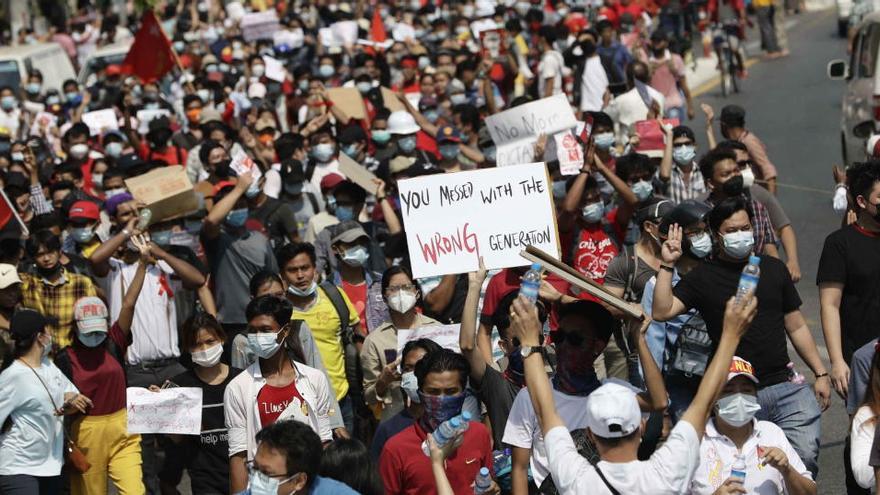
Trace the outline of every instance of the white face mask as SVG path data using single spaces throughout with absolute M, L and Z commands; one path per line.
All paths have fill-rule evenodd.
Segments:
M 94 332 L 84 333 L 77 331 L 77 336 L 81 343 L 88 347 L 93 348 L 98 346 L 105 341 L 107 334 L 106 332 L 96 331 Z
M 279 486 L 293 479 L 296 475 L 280 480 L 276 478 L 273 478 L 259 471 L 254 471 L 249 475 L 248 490 L 251 495 L 278 495 Z
M 750 422 L 761 408 L 757 401 L 756 396 L 750 394 L 736 393 L 718 399 L 716 406 L 716 411 L 719 417 L 725 422 L 734 427 L 740 427 Z
M 274 355 L 280 348 L 285 339 L 278 343 L 277 339 L 278 333 L 269 332 L 264 333 L 248 334 L 247 338 L 250 349 L 260 358 L 267 359 Z
M 217 344 L 207 349 L 191 353 L 192 362 L 197 365 L 203 367 L 212 367 L 218 363 L 223 352 L 223 348 L 221 344 Z
M 45 345 L 41 351 L 41 358 L 45 358 L 48 356 L 52 349 L 52 338 L 50 334 L 48 341 Z
M 690 250 L 693 255 L 698 258 L 703 258 L 711 252 L 712 246 L 711 238 L 707 232 L 701 232 L 701 233 L 693 236 L 689 236 L 689 240 L 691 244 Z
M 742 259 L 747 257 L 751 252 L 754 245 L 754 237 L 752 231 L 739 231 L 723 235 L 722 239 L 723 249 L 726 254 L 732 258 L 737 259 Z
M 388 307 L 398 313 L 405 313 L 414 307 L 417 301 L 417 297 L 416 294 L 410 291 L 400 290 L 390 296 L 388 300 Z
M 305 289 L 300 289 L 292 285 L 288 286 L 288 292 L 294 296 L 303 297 L 307 297 L 312 295 L 316 292 L 317 286 L 316 282 L 313 281 L 309 287 Z
M 755 180 L 755 176 L 753 171 L 749 166 L 741 170 L 741 175 L 743 179 L 743 188 L 749 188 L 753 185 Z
M 82 159 L 88 154 L 89 150 L 89 146 L 83 143 L 79 143 L 70 147 L 70 154 L 73 158 L 78 159 Z
M 412 402 L 420 403 L 420 398 L 418 392 L 418 386 L 417 379 L 413 371 L 406 372 L 401 375 L 401 387 Z
M 261 65 L 256 65 L 252 67 L 253 76 L 258 77 L 258 78 L 263 76 L 265 72 L 265 66 Z

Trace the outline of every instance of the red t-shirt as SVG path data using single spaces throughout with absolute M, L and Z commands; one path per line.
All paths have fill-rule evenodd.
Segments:
M 91 416 L 110 414 L 126 408 L 126 381 L 124 369 L 118 360 L 109 353 L 106 347 L 106 342 L 93 348 L 84 345 L 74 336 L 74 342 L 66 351 L 70 360 L 73 377 L 73 382 L 81 393 L 92 400 L 94 405 L 87 413 Z M 118 323 L 114 323 L 109 330 L 108 336 L 117 347 L 122 359 L 130 342 L 119 327 Z
M 154 160 L 163 160 L 169 165 L 185 165 L 187 162 L 187 152 L 184 148 L 179 148 L 173 145 L 168 145 L 163 152 L 151 151 L 150 147 L 145 141 L 141 141 L 140 145 L 139 154 L 142 159 L 147 161 Z
M 297 401 L 292 407 L 300 407 L 303 403 L 303 398 L 296 388 L 295 381 L 284 387 L 275 387 L 267 384 L 258 392 L 257 402 L 261 426 L 266 426 L 275 422 L 292 401 Z
M 379 468 L 386 495 L 406 494 L 417 495 L 435 495 L 437 491 L 433 476 L 430 458 L 424 455 L 421 446 L 427 435 L 417 421 L 388 440 L 383 449 L 380 459 Z M 487 467 L 492 473 L 493 463 L 490 437 L 487 428 L 481 423 L 471 422 L 464 435 L 463 443 L 446 461 L 446 475 L 455 494 L 473 493 L 472 485 L 481 467 Z
M 366 309 L 368 288 L 366 282 L 358 284 L 350 284 L 342 280 L 342 288 L 348 297 L 357 312 L 361 322 L 364 322 L 364 325 L 359 325 L 359 330 L 363 336 L 368 332 L 364 330 L 366 320 Z
M 505 268 L 491 278 L 487 287 L 483 302 L 480 319 L 484 323 L 491 324 L 491 319 L 502 299 L 511 292 L 519 289 L 522 275 L 509 268 Z M 553 273 L 547 273 L 545 280 L 558 290 L 561 294 L 568 294 L 570 289 L 570 284 Z M 550 315 L 550 328 L 555 330 L 558 325 L 556 317 L 556 312 L 552 311 Z
M 604 279 L 610 262 L 618 253 L 617 245 L 608 234 L 603 223 L 584 228 L 579 226 L 573 231 L 561 234 L 562 249 L 564 254 L 563 258 L 571 266 L 587 277 L 600 284 L 604 283 Z M 617 209 L 605 216 L 608 223 L 618 230 L 614 221 Z M 580 292 L 579 299 L 598 301 L 598 300 L 586 292 Z M 577 231 L 579 238 L 575 241 L 573 237 Z

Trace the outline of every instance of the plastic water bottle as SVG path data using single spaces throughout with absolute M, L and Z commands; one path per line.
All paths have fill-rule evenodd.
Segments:
M 534 305 L 537 301 L 540 287 L 542 279 L 541 274 L 542 269 L 540 264 L 534 262 L 531 267 L 522 278 L 519 294 L 529 299 Z
M 453 440 L 458 436 L 462 434 L 468 429 L 471 418 L 471 413 L 467 411 L 463 411 L 460 415 L 454 417 L 440 424 L 436 430 L 431 433 L 438 447 L 442 447 L 448 442 Z M 430 456 L 430 448 L 428 442 L 425 440 L 422 444 L 422 449 L 426 456 Z
M 512 451 L 509 447 L 502 450 L 495 450 L 493 453 L 493 467 L 496 483 L 500 486 L 503 491 L 509 491 L 512 489 L 511 485 L 512 457 L 511 459 Z
M 138 219 L 137 228 L 142 231 L 146 229 L 149 225 L 152 218 L 152 211 L 148 208 L 142 208 L 138 213 Z
M 789 373 L 789 381 L 795 384 L 803 384 L 805 380 L 804 376 L 797 371 L 793 362 L 789 362 L 787 366 Z
M 744 456 L 741 454 L 737 454 L 731 469 L 730 479 L 734 481 L 739 483 L 744 486 L 746 477 L 746 465 Z
M 477 476 L 475 480 L 474 489 L 474 494 L 481 494 L 486 493 L 490 489 L 492 480 L 490 476 L 488 468 L 484 467 L 481 467 Z
M 737 304 L 740 304 L 745 295 L 750 292 L 754 294 L 758 285 L 760 274 L 760 258 L 757 256 L 750 256 L 748 264 L 744 268 L 741 275 L 736 293 L 735 300 Z

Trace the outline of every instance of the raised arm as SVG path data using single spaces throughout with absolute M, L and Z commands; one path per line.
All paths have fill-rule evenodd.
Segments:
M 161 260 L 168 264 L 183 283 L 184 287 L 191 290 L 196 290 L 205 284 L 206 280 L 205 276 L 191 264 L 183 260 L 172 255 L 154 243 L 151 243 L 150 251 L 157 260 Z
M 706 132 L 708 147 L 710 151 L 716 147 L 716 141 L 714 133 L 713 123 L 714 119 L 714 110 L 711 105 L 705 103 L 701 103 L 701 108 L 705 115 L 706 125 Z
M 399 233 L 403 230 L 402 226 L 396 212 L 387 197 L 386 190 L 386 185 L 384 181 L 378 178 L 372 180 L 376 185 L 376 193 L 375 191 L 376 200 L 380 206 L 385 222 L 388 227 L 389 233 L 393 235 Z
M 471 383 L 477 388 L 481 387 L 481 383 L 486 369 L 487 364 L 484 358 L 477 348 L 476 344 L 477 322 L 477 314 L 481 289 L 487 273 L 481 256 L 478 271 L 468 273 L 468 290 L 461 318 L 459 341 L 461 353 L 466 357 L 470 364 L 470 375 Z
M 643 371 L 646 388 L 646 392 L 638 393 L 637 398 L 641 410 L 645 412 L 660 411 L 664 410 L 668 406 L 667 392 L 662 374 L 652 355 L 646 339 L 646 334 L 652 320 L 645 314 L 641 325 L 635 328 L 634 332 L 639 332 L 635 335 L 638 347 L 637 351 Z
M 227 215 L 233 208 L 240 197 L 242 196 L 253 181 L 253 174 L 246 173 L 238 177 L 236 184 L 232 191 L 225 196 L 220 201 L 215 203 L 203 221 L 203 235 L 208 239 L 215 239 L 220 233 L 220 228 L 224 221 Z
M 89 258 L 89 262 L 92 268 L 94 274 L 98 277 L 106 277 L 110 270 L 109 260 L 118 249 L 136 234 L 140 232 L 135 228 L 138 218 L 134 217 L 127 222 L 126 226 L 115 235 L 103 243 L 102 242 Z
M 673 137 L 672 128 L 663 124 L 662 119 L 658 119 L 659 126 L 665 137 L 664 150 L 659 169 L 659 177 L 663 182 L 667 182 L 670 180 L 673 161 L 672 155 L 673 151 Z
M 668 238 L 661 247 L 661 268 L 658 272 L 653 294 L 652 317 L 659 321 L 665 321 L 683 312 L 687 309 L 681 301 L 674 296 L 672 289 L 672 268 L 682 254 L 681 244 L 682 240 L 682 228 L 677 224 L 673 224 L 669 230 Z
M 132 242 L 139 251 L 140 257 L 135 275 L 124 294 L 120 311 L 117 321 L 119 327 L 126 336 L 130 335 L 136 303 L 144 284 L 147 264 L 155 264 L 156 261 L 151 252 L 151 245 L 147 239 L 142 235 L 137 235 L 132 238 Z

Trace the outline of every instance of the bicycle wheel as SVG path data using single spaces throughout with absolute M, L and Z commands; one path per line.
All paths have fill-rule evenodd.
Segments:
M 721 87 L 722 96 L 725 97 L 729 96 L 731 91 L 732 77 L 730 70 L 731 67 L 729 63 L 731 51 L 726 47 L 722 47 L 719 54 L 720 85 Z
M 733 91 L 734 93 L 739 93 L 738 80 L 739 75 L 741 68 L 740 68 L 735 55 L 732 50 L 729 50 L 730 64 L 729 75 Z

